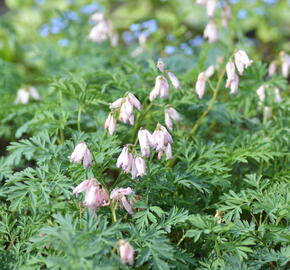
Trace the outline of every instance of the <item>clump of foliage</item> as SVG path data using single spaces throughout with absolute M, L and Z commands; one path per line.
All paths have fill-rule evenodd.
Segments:
M 220 31 L 220 40 L 213 44 L 193 38 L 200 34 L 206 23 L 204 7 L 196 6 L 195 1 L 101 1 L 97 3 L 89 1 L 28 1 L 10 0 L 5 2 L 10 10 L 0 18 L 0 101 L 0 247 L 1 269 L 163 269 L 290 269 L 290 204 L 289 147 L 290 106 L 288 79 L 280 70 L 270 77 L 268 73 L 268 63 L 274 59 L 280 66 L 281 51 L 287 49 L 286 32 L 278 30 L 280 24 L 284 27 L 290 23 L 283 11 L 287 2 L 265 3 L 270 1 L 242 1 L 232 4 L 232 18 L 227 27 Z M 141 127 L 153 132 L 159 122 L 165 126 L 164 111 L 169 106 L 176 109 L 181 117 L 169 131 L 173 138 L 171 159 L 167 160 L 164 154 L 159 160 L 154 150 L 146 161 L 146 175 L 134 179 L 115 165 L 124 145 L 131 144 L 139 154 L 138 131 Z M 73 195 L 73 189 L 86 179 L 95 179 L 110 193 L 114 188 L 129 187 L 135 192 L 129 199 L 135 214 L 131 215 L 110 198 L 108 206 L 91 210 L 83 204 L 84 194 Z M 132 126 L 118 121 L 116 131 L 112 136 L 103 128 L 113 102 L 129 93 L 133 93 L 144 105 L 140 111 L 134 110 L 135 122 Z M 111 21 L 120 38 L 117 46 L 111 46 L 108 40 L 100 44 L 87 39 L 92 26 L 89 22 L 90 14 L 101 10 Z M 244 49 L 254 61 L 239 78 L 239 88 L 233 96 L 226 87 L 226 65 L 237 49 Z M 167 69 L 178 77 L 180 84 L 177 90 L 171 86 L 168 100 L 157 98 L 151 102 L 148 97 L 161 71 L 155 65 L 161 55 Z M 93 157 L 91 165 L 86 168 L 81 164 L 69 162 L 75 146 L 85 141 Z M 119 255 L 120 240 L 128 241 L 135 250 L 133 265 L 124 265 Z M 206 88 L 202 100 L 197 96 L 195 87 L 200 73 L 214 65 L 215 72 L 206 82 Z M 15 102 L 19 88 L 29 89 L 35 86 L 41 98 L 30 97 L 28 103 Z M 147 30 L 147 42 L 138 44 L 139 29 Z M 271 22 L 260 20 L 256 9 L 264 10 Z M 264 85 L 265 96 L 263 100 L 256 90 Z M 272 89 L 279 89 L 281 101 L 277 99 Z M 268 33 L 275 46 L 269 46 Z M 192 14 L 198 14 L 199 22 L 192 18 Z M 229 1 L 217 1 L 222 6 Z M 217 9 L 217 22 L 221 12 Z

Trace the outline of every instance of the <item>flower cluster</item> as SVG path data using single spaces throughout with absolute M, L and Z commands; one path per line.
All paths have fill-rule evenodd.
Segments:
M 236 72 L 236 68 L 238 71 L 238 75 L 243 75 L 245 68 L 249 67 L 253 62 L 254 61 L 250 60 L 247 54 L 244 50 L 237 50 L 234 54 L 234 62 L 230 59 L 226 65 L 226 69 L 227 79 L 225 87 L 230 89 L 230 93 L 232 94 L 236 94 L 238 89 L 239 81 L 239 77 Z
M 97 12 L 91 16 L 91 21 L 96 24 L 91 30 L 89 34 L 89 39 L 94 42 L 98 43 L 102 43 L 107 40 L 110 40 L 112 46 L 117 46 L 118 42 L 118 34 L 113 31 L 113 27 L 111 22 L 110 20 L 106 20 L 103 13 L 99 12 Z
M 29 100 L 31 96 L 34 100 L 40 100 L 41 98 L 36 88 L 34 87 L 28 87 L 26 88 L 21 88 L 18 90 L 16 99 L 14 103 L 16 104 L 23 103 L 21 104 L 26 104 L 30 101 Z
M 277 72 L 278 66 L 281 66 L 281 73 L 284 78 L 288 78 L 290 70 L 290 55 L 286 53 L 283 51 L 281 51 L 279 55 L 279 59 L 278 60 L 274 60 L 269 64 L 268 71 L 268 76 L 271 77 Z

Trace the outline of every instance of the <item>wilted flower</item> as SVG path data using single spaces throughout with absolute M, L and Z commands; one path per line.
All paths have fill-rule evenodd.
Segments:
M 127 173 L 131 172 L 133 160 L 133 156 L 132 153 L 130 153 L 127 145 L 125 145 L 122 150 L 122 151 L 117 160 L 116 167 L 121 168 Z
M 166 109 L 165 110 L 165 121 L 167 128 L 171 130 L 172 128 L 172 121 L 175 122 L 179 121 L 181 118 L 179 114 L 174 108 L 170 107 Z
M 92 163 L 92 157 L 87 145 L 85 142 L 82 142 L 77 145 L 74 150 L 70 157 L 70 161 L 76 163 L 82 163 L 85 169 L 89 167 Z
M 180 87 L 180 83 L 178 79 L 175 75 L 175 74 L 169 71 L 166 71 L 167 74 L 173 86 L 177 89 Z
M 115 189 L 111 192 L 110 197 L 112 200 L 119 201 L 121 205 L 121 207 L 124 207 L 127 212 L 131 215 L 135 214 L 134 213 L 132 206 L 127 200 L 125 196 L 133 193 L 133 190 L 129 187 L 127 188 L 119 188 Z
M 150 147 L 154 148 L 156 147 L 156 143 L 153 136 L 148 130 L 144 129 L 141 128 L 138 132 L 138 138 L 141 150 L 142 156 L 145 157 L 149 157 L 150 155 Z
M 216 4 L 216 0 L 207 0 L 206 5 L 207 13 L 208 17 L 213 17 L 215 12 Z
M 275 74 L 277 69 L 277 65 L 276 61 L 272 61 L 269 65 L 268 70 L 268 76 L 271 77 Z
M 249 67 L 253 62 L 252 59 L 251 61 L 245 51 L 241 50 L 239 50 L 234 53 L 235 63 L 237 68 L 240 75 L 242 75 L 245 68 Z
M 198 76 L 197 81 L 195 87 L 196 92 L 198 96 L 200 99 L 204 96 L 206 84 L 207 77 L 205 73 L 203 72 L 201 72 Z
M 121 240 L 120 243 L 119 251 L 120 255 L 120 258 L 123 264 L 128 264 L 132 266 L 134 263 L 134 249 L 127 241 Z
M 213 43 L 217 41 L 218 39 L 218 33 L 217 28 L 214 22 L 212 21 L 211 21 L 206 25 L 203 36 L 208 39 L 209 43 Z
M 150 101 L 154 100 L 158 95 L 163 99 L 167 99 L 169 94 L 169 86 L 167 80 L 163 76 L 159 75 L 156 79 L 155 81 L 155 85 L 152 91 L 151 92 L 149 97 Z
M 116 129 L 116 120 L 111 112 L 105 122 L 104 128 L 107 129 L 108 129 L 110 135 L 113 135 Z
M 159 58 L 156 65 L 158 69 L 162 72 L 164 72 L 165 65 L 162 59 L 160 58 Z

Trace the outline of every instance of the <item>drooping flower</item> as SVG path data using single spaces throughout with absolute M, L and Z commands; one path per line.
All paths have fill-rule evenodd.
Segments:
M 87 144 L 84 142 L 82 142 L 77 145 L 74 150 L 70 157 L 70 161 L 76 163 L 82 163 L 84 168 L 86 169 L 87 168 L 92 164 L 92 156 L 89 149 L 88 148 Z
M 122 150 L 122 151 L 117 160 L 116 167 L 121 168 L 127 173 L 130 173 L 132 168 L 133 158 L 132 152 L 131 154 L 127 145 L 125 145 Z
M 142 106 L 140 102 L 132 93 L 128 93 L 128 98 L 131 104 L 137 108 L 139 110 L 143 109 L 142 108 Z
M 120 254 L 120 258 L 123 264 L 128 264 L 132 266 L 134 263 L 134 249 L 130 244 L 129 242 L 122 240 L 120 242 L 119 252 Z
M 288 78 L 289 74 L 290 66 L 290 55 L 286 54 L 283 50 L 281 53 L 280 51 L 280 55 L 282 70 L 282 75 L 284 78 Z
M 239 78 L 237 74 L 231 82 L 230 87 L 230 94 L 236 94 L 238 89 L 239 82 Z
M 104 13 L 100 12 L 98 12 L 94 13 L 92 16 L 91 14 L 90 20 L 95 23 L 97 23 L 103 20 L 104 20 Z
M 151 92 L 149 97 L 150 101 L 154 100 L 158 95 L 163 99 L 167 99 L 169 94 L 169 86 L 167 80 L 163 76 L 159 75 L 156 79 L 155 81 L 155 85 L 152 91 Z
M 110 197 L 112 200 L 119 201 L 121 206 L 122 207 L 131 215 L 135 214 L 134 213 L 132 206 L 127 200 L 125 196 L 133 194 L 133 190 L 129 187 L 127 188 L 117 188 L 112 191 L 110 195 Z
M 162 59 L 160 58 L 159 58 L 156 65 L 157 67 L 160 71 L 160 72 L 164 72 L 165 65 Z
M 110 105 L 110 109 L 116 109 L 120 107 L 125 100 L 125 98 L 120 98 L 118 99 L 112 103 Z
M 165 121 L 167 128 L 171 130 L 172 128 L 172 121 L 175 122 L 179 121 L 181 118 L 179 114 L 174 108 L 170 107 L 166 109 L 165 110 Z
M 230 60 L 226 65 L 227 81 L 228 79 L 231 83 L 235 78 L 236 76 L 236 72 L 234 63 Z
M 205 71 L 206 72 L 204 72 L 206 77 L 209 78 L 214 74 L 215 69 L 214 65 L 210 65 Z
M 167 74 L 173 86 L 177 89 L 180 87 L 180 83 L 178 79 L 175 75 L 175 74 L 170 71 L 166 71 Z
M 201 99 L 204 95 L 205 91 L 206 83 L 207 78 L 205 73 L 203 72 L 201 72 L 198 76 L 197 81 L 195 87 L 196 92 L 199 98 Z
M 210 21 L 206 26 L 204 30 L 204 35 L 203 33 L 204 38 L 207 38 L 210 44 L 211 43 L 215 43 L 218 39 L 218 33 L 217 28 L 214 22 L 212 21 Z
M 34 100 L 40 100 L 41 98 L 36 88 L 34 87 L 28 87 L 26 88 L 21 88 L 18 90 L 16 99 L 14 103 L 16 104 L 23 103 L 21 104 L 26 104 L 30 101 L 29 100 L 31 96 Z
M 258 96 L 260 103 L 264 103 L 266 97 L 265 94 L 265 87 L 267 86 L 263 85 L 259 87 L 256 92 Z
M 277 65 L 276 61 L 272 61 L 269 65 L 268 70 L 268 76 L 271 77 L 275 74 L 277 69 Z
M 275 101 L 278 103 L 282 102 L 282 98 L 281 97 L 279 88 L 276 87 L 272 90 L 274 91 Z
M 135 165 L 137 170 L 137 176 L 144 177 L 142 176 L 146 175 L 146 165 L 145 160 L 141 157 L 136 157 L 134 160 Z
M 92 28 L 89 34 L 89 39 L 94 42 L 99 43 L 101 43 L 105 41 L 111 37 L 112 35 L 112 28 L 111 23 L 107 20 L 101 20 Z
M 156 143 L 153 136 L 148 130 L 141 128 L 138 132 L 138 138 L 141 150 L 142 156 L 145 157 L 149 157 L 150 155 L 150 147 L 155 148 L 156 144 Z
M 101 189 L 98 183 L 96 183 L 96 179 L 91 179 L 89 180 L 85 180 L 81 183 L 75 188 L 74 187 L 73 193 L 74 195 L 79 193 L 81 192 L 85 192 L 85 198 L 83 204 L 89 208 L 94 209 L 98 208 L 102 206 L 106 206 L 109 204 L 109 200 L 107 192 L 102 188 Z
M 156 150 L 158 153 L 158 158 L 161 158 L 163 152 L 167 150 L 168 144 L 172 144 L 173 142 L 173 140 L 170 134 L 165 127 L 158 123 L 156 128 L 153 134 L 153 136 L 155 140 L 157 147 L 156 145 Z
M 110 135 L 113 135 L 116 129 L 116 120 L 111 112 L 108 116 L 108 117 L 105 122 L 104 127 L 106 129 L 108 129 Z
M 215 12 L 216 6 L 216 0 L 207 0 L 206 5 L 207 13 L 208 17 L 213 17 Z
M 241 50 L 237 50 L 234 54 L 235 62 L 237 69 L 240 75 L 242 75 L 244 71 L 244 69 L 250 66 L 253 62 L 252 59 L 251 61 L 245 51 Z

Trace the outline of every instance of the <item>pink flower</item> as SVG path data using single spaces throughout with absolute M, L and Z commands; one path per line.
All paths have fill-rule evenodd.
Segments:
M 235 67 L 234 63 L 230 60 L 226 65 L 226 68 L 227 78 L 229 81 L 233 81 L 235 78 L 236 74 Z
M 245 51 L 241 50 L 239 50 L 234 53 L 235 63 L 239 73 L 241 76 L 243 73 L 245 68 L 249 67 L 253 62 L 252 59 L 251 61 Z
M 111 112 L 105 122 L 104 128 L 107 129 L 108 129 L 110 135 L 113 135 L 116 129 L 116 120 Z
M 214 74 L 215 69 L 214 65 L 210 65 L 205 71 L 206 72 L 204 72 L 206 77 L 209 78 Z
M 166 71 L 167 74 L 173 86 L 177 89 L 180 87 L 180 83 L 178 79 L 175 75 L 175 74 L 170 71 Z
M 83 163 L 83 165 L 85 169 L 89 167 L 92 163 L 92 157 L 87 145 L 84 141 L 76 146 L 73 152 L 70 157 L 70 161 L 76 163 Z
M 112 27 L 110 22 L 106 20 L 100 20 L 92 29 L 89 34 L 89 39 L 94 42 L 101 43 L 107 40 L 112 34 Z
M 137 108 L 139 110 L 143 109 L 142 108 L 142 106 L 140 102 L 132 93 L 128 93 L 128 98 L 131 104 Z
M 148 130 L 144 129 L 141 128 L 138 132 L 138 138 L 141 150 L 142 156 L 145 157 L 149 157 L 150 155 L 150 147 L 155 148 L 156 144 L 155 140 L 153 136 Z
M 272 61 L 269 65 L 268 70 L 268 76 L 271 77 L 275 74 L 277 69 L 277 65 L 276 61 Z
M 84 181 L 80 184 L 73 190 L 73 194 L 77 194 L 81 192 L 85 192 L 85 198 L 84 203 L 88 208 L 95 209 L 102 206 L 106 206 L 109 204 L 109 200 L 107 192 L 104 189 L 100 188 L 95 179 L 90 179 L 92 180 L 86 180 Z
M 155 85 L 152 91 L 151 92 L 149 97 L 150 101 L 154 100 L 158 95 L 163 99 L 167 99 L 169 94 L 169 86 L 167 81 L 164 77 L 160 75 L 159 77 L 158 75 L 155 81 Z
M 284 78 L 288 78 L 289 74 L 290 64 L 290 55 L 289 55 L 282 51 L 280 54 L 280 56 L 282 64 L 282 75 Z
M 119 120 L 124 123 L 130 123 L 132 126 L 134 123 L 133 106 L 133 105 L 128 97 L 126 97 L 125 100 L 126 101 L 122 103 L 120 111 Z
M 75 189 L 74 187 L 73 193 L 74 195 L 80 193 L 80 192 L 84 192 L 88 191 L 88 190 L 91 186 L 95 184 L 94 180 L 92 179 L 88 180 L 85 180 L 80 183 Z
M 198 76 L 197 81 L 195 86 L 196 92 L 199 98 L 201 99 L 204 95 L 205 91 L 206 83 L 207 78 L 204 72 L 201 72 Z
M 112 103 L 110 105 L 110 109 L 116 109 L 120 107 L 125 100 L 125 98 L 120 98 L 118 99 Z
M 173 143 L 173 140 L 166 128 L 158 123 L 156 128 L 153 134 L 153 136 L 157 144 L 156 150 L 158 153 L 158 158 L 162 158 L 161 157 L 164 151 L 168 151 L 168 156 L 166 157 L 170 157 L 171 155 L 171 150 L 170 145 L 168 148 L 168 145 Z
M 127 145 L 123 147 L 122 151 L 117 160 L 116 166 L 119 168 L 121 168 L 127 173 L 129 173 L 130 172 L 132 168 L 133 156 L 129 151 L 128 147 Z
M 213 17 L 215 12 L 216 4 L 216 0 L 207 0 L 206 6 L 207 12 L 208 17 Z
M 120 240 L 120 249 L 119 247 L 120 258 L 123 264 L 128 264 L 132 266 L 134 263 L 134 248 L 127 242 L 122 240 L 121 242 Z
M 263 85 L 259 87 L 256 92 L 258 96 L 260 103 L 263 103 L 264 102 L 266 97 L 265 93 L 265 89 L 266 87 L 267 86 Z
M 204 35 L 203 36 L 208 39 L 209 43 L 215 43 L 218 39 L 218 33 L 217 28 L 214 22 L 212 21 L 210 21 L 206 26 L 204 31 Z
M 160 58 L 159 58 L 156 65 L 157 67 L 160 71 L 160 72 L 164 72 L 165 65 L 162 59 Z
M 166 109 L 165 110 L 165 121 L 167 128 L 171 130 L 172 128 L 172 121 L 176 122 L 180 120 L 181 118 L 179 114 L 174 108 L 170 107 Z
M 125 196 L 130 195 L 134 192 L 133 191 L 130 187 L 126 188 L 119 188 L 115 189 L 111 192 L 110 197 L 112 200 L 119 201 L 121 205 L 122 208 L 123 206 L 125 210 L 131 215 L 135 214 L 134 213 L 132 206 L 127 200 Z
M 40 100 L 41 98 L 36 88 L 34 87 L 28 87 L 26 88 L 21 88 L 18 90 L 16 99 L 14 103 L 16 104 L 23 103 L 21 104 L 26 104 L 30 101 L 29 100 L 31 96 L 34 100 Z
M 141 157 L 136 157 L 134 161 L 137 171 L 137 176 L 144 177 L 142 176 L 146 175 L 146 165 L 145 160 Z

